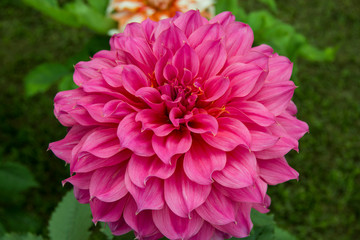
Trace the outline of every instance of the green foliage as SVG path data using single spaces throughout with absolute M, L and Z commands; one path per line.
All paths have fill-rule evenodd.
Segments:
M 0 196 L 2 199 L 9 199 L 12 195 L 18 194 L 32 187 L 36 187 L 37 183 L 34 178 L 32 174 L 26 167 L 19 163 L 13 162 L 4 162 L 0 164 Z
M 333 61 L 335 56 L 336 50 L 335 48 L 329 47 L 324 50 L 320 50 L 314 46 L 310 45 L 304 35 L 297 33 L 294 27 L 288 24 L 287 24 L 273 16 L 268 10 L 261 10 L 253 11 L 248 14 L 245 11 L 241 6 L 241 1 L 231 0 L 225 0 L 223 1 L 217 1 L 216 10 L 219 13 L 226 10 L 230 10 L 236 16 L 237 20 L 248 23 L 254 32 L 255 44 L 258 45 L 265 43 L 270 45 L 277 52 L 281 55 L 285 55 L 293 61 L 295 61 L 299 56 L 307 60 L 315 62 Z M 277 12 L 277 6 L 275 0 L 258 0 L 268 6 L 272 9 L 272 11 Z
M 74 196 L 72 191 L 69 191 L 63 198 L 53 213 L 49 222 L 49 236 L 51 240 L 87 240 L 90 235 L 89 229 L 92 224 L 91 218 L 91 214 L 89 206 L 78 203 Z
M 28 73 L 24 80 L 25 82 L 25 88 L 27 96 L 32 96 L 38 93 L 43 92 L 49 89 L 52 84 L 61 80 L 62 78 L 70 73 L 69 69 L 64 66 L 64 65 L 56 63 L 45 63 L 41 64 Z
M 2 238 L 1 236 L 0 240 L 41 240 L 44 239 L 40 236 L 37 236 L 31 233 L 22 234 L 14 233 L 6 233 Z
M 86 3 L 82 0 L 76 0 L 72 2 L 66 3 L 63 7 L 59 7 L 58 0 L 23 0 L 25 3 L 57 21 L 72 27 L 78 27 L 85 26 L 94 31 L 98 33 L 105 34 L 111 29 L 116 26 L 115 22 L 106 16 L 105 12 L 107 4 L 107 1 L 101 0 L 88 0 L 88 3 Z

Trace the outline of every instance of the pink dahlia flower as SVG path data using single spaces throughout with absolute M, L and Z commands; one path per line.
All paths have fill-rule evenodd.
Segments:
M 138 239 L 157 239 L 164 236 L 170 239 L 223 239 L 231 236 L 242 237 L 249 235 L 252 227 L 250 212 L 252 208 L 266 213 L 271 200 L 266 193 L 268 184 L 273 185 L 297 178 L 299 174 L 287 164 L 284 155 L 292 149 L 298 150 L 298 141 L 308 129 L 308 125 L 295 117 L 297 110 L 291 99 L 296 85 L 289 80 L 293 64 L 286 58 L 277 54 L 267 45 L 252 47 L 253 33 L 248 25 L 235 21 L 235 17 L 229 12 L 221 13 L 209 21 L 200 15 L 199 11 L 190 11 L 158 22 L 147 20 L 141 23 L 129 23 L 124 32 L 113 36 L 110 41 L 111 49 L 98 52 L 89 62 L 80 62 L 75 66 L 74 81 L 80 88 L 58 93 L 55 98 L 55 115 L 64 126 L 70 128 L 64 139 L 50 144 L 50 149 L 60 158 L 70 164 L 70 177 L 63 181 L 73 184 L 75 196 L 80 203 L 90 203 L 94 223 L 100 221 L 108 223 L 113 234 L 120 235 L 133 229 Z

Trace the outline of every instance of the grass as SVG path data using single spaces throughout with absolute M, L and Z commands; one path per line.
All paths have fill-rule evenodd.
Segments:
M 337 46 L 339 50 L 335 61 L 331 63 L 312 63 L 302 60 L 298 61 L 298 88 L 295 93 L 294 100 L 299 109 L 298 118 L 309 123 L 310 131 L 300 142 L 300 153 L 291 153 L 287 157 L 291 165 L 300 172 L 300 182 L 294 181 L 270 188 L 269 192 L 272 199 L 271 210 L 279 224 L 290 231 L 300 239 L 356 239 L 360 233 L 360 204 L 360 195 L 358 188 L 360 181 L 360 143 L 359 139 L 360 129 L 360 80 L 360 44 L 360 2 L 356 0 L 332 1 L 319 0 L 309 1 L 302 0 L 292 1 L 278 0 L 278 10 L 277 17 L 290 24 L 307 37 L 311 43 L 321 48 L 328 46 Z M 28 213 L 27 221 L 33 232 L 46 234 L 46 225 L 49 215 L 65 191 L 60 184 L 60 180 L 66 178 L 68 174 L 62 162 L 46 151 L 48 143 L 63 138 L 65 131 L 52 114 L 52 103 L 56 89 L 50 89 L 47 93 L 30 98 L 24 98 L 24 86 L 22 80 L 27 72 L 38 64 L 45 62 L 64 62 L 79 51 L 85 43 L 94 34 L 84 29 L 72 29 L 61 25 L 22 5 L 21 0 L 2 0 L 0 4 L 2 11 L 0 18 L 0 92 L 0 120 L 0 151 L 1 161 L 16 161 L 26 164 L 35 175 L 40 187 L 28 192 L 24 199 L 19 200 L 18 208 Z M 252 1 L 241 1 L 248 11 L 265 7 Z M 20 230 L 15 224 L 12 229 Z

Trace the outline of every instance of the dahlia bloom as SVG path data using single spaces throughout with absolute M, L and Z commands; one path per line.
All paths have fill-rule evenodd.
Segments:
M 196 9 L 200 11 L 202 15 L 208 18 L 212 17 L 214 14 L 214 0 L 146 0 L 148 1 L 140 0 L 111 0 L 107 10 L 109 14 L 114 20 L 118 22 L 119 27 L 117 28 L 122 32 L 126 25 L 132 22 L 141 22 L 149 18 L 155 21 L 175 16 L 176 12 L 185 12 L 194 9 Z
M 55 98 L 55 117 L 70 130 L 64 139 L 50 144 L 49 148 L 60 158 L 70 165 L 70 177 L 62 182 L 74 185 L 74 193 L 79 202 L 90 204 L 94 222 L 107 222 L 114 235 L 121 235 L 133 229 L 138 239 L 158 239 L 164 236 L 170 239 L 224 239 L 231 236 L 242 237 L 248 236 L 252 228 L 250 213 L 252 208 L 264 213 L 268 211 L 270 199 L 266 193 L 268 185 L 273 185 L 297 178 L 299 174 L 288 165 L 284 155 L 292 149 L 298 150 L 298 141 L 308 130 L 308 125 L 295 117 L 297 110 L 291 99 L 296 85 L 290 80 L 293 65 L 287 58 L 274 53 L 272 48 L 266 45 L 252 47 L 253 35 L 251 28 L 246 24 L 235 21 L 235 17 L 229 12 L 222 13 L 209 20 L 201 16 L 198 10 L 184 13 L 178 13 L 175 17 L 155 22 L 148 19 L 141 23 L 128 24 L 124 32 L 113 36 L 110 41 L 111 49 L 97 52 L 90 61 L 80 62 L 75 66 L 74 81 L 80 88 L 58 93 Z

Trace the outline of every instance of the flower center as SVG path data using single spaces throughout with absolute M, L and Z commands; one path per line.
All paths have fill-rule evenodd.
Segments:
M 164 10 L 169 9 L 170 5 L 172 4 L 173 0 L 148 0 L 146 1 L 148 5 L 152 7 L 160 10 Z

